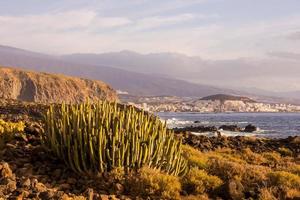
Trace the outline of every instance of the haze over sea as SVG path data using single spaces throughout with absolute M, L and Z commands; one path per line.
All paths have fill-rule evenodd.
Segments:
M 161 113 L 156 113 L 161 119 L 166 120 L 169 127 L 172 128 L 177 127 L 198 126 L 202 125 L 205 126 L 214 126 L 218 127 L 222 125 L 237 125 L 240 127 L 244 127 L 249 124 L 255 125 L 258 129 L 258 131 L 251 133 L 235 132 L 225 131 L 221 131 L 221 134 L 229 136 L 243 135 L 260 137 L 275 138 L 284 138 L 289 136 L 293 136 L 300 135 L 300 113 L 202 113 L 180 112 L 159 112 Z M 216 134 L 215 133 L 202 133 L 200 134 L 212 136 Z

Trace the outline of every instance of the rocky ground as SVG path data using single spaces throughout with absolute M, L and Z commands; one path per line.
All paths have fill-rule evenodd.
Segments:
M 70 170 L 59 160 L 54 157 L 45 149 L 41 143 L 41 134 L 42 130 L 41 121 L 44 113 L 48 105 L 38 104 L 23 103 L 15 101 L 0 101 L 0 117 L 12 121 L 17 121 L 21 120 L 25 122 L 26 126 L 24 133 L 16 134 L 14 138 L 0 151 L 0 200 L 5 199 L 95 199 L 103 200 L 114 199 L 134 199 L 124 190 L 124 185 L 113 183 L 109 176 L 104 175 L 97 179 L 94 177 L 86 177 L 75 174 Z M 282 153 L 290 154 L 289 156 L 300 157 L 300 137 L 292 137 L 284 139 L 262 139 L 247 137 L 226 137 L 222 136 L 214 137 L 198 136 L 191 134 L 186 130 L 183 132 L 178 130 L 177 135 L 183 139 L 183 143 L 194 147 L 204 152 L 214 151 L 223 148 L 229 148 L 239 151 L 248 148 L 257 153 L 274 151 Z
M 116 196 L 119 193 L 123 193 L 123 185 L 117 185 L 111 186 L 109 178 L 104 176 L 101 181 L 87 177 L 79 176 L 68 169 L 62 162 L 51 156 L 51 154 L 41 145 L 40 134 L 41 126 L 35 122 L 31 124 L 28 124 L 24 134 L 20 134 L 16 135 L 15 139 L 6 144 L 5 148 L 0 153 L 1 162 L 0 165 L 0 198 L 7 199 L 71 199 L 84 199 L 84 197 L 90 199 L 98 199 L 102 200 L 111 199 L 130 199 L 125 196 Z M 107 181 L 103 181 L 106 177 Z M 115 195 L 108 195 L 114 193 Z
M 276 153 L 282 149 L 287 149 L 292 152 L 293 156 L 300 156 L 300 136 L 290 137 L 282 139 L 271 139 L 259 138 L 243 136 L 228 137 L 224 136 L 211 137 L 194 135 L 188 132 L 178 133 L 178 136 L 183 138 L 183 143 L 194 147 L 204 152 L 211 151 L 223 148 L 228 148 L 237 150 L 241 150 L 249 148 L 254 152 L 258 153 L 275 151 Z
M 8 143 L 0 152 L 0 200 L 5 199 L 87 199 L 97 199 L 101 200 L 116 199 L 129 199 L 129 197 L 117 195 L 124 192 L 123 186 L 118 184 L 112 184 L 109 177 L 102 176 L 100 181 L 86 177 L 80 176 L 74 173 L 70 170 L 59 160 L 54 157 L 45 149 L 41 143 L 41 133 L 42 129 L 41 122 L 44 113 L 48 106 L 43 104 L 30 103 L 26 103 L 15 101 L 6 101 L 0 100 L 0 114 L 1 118 L 11 121 L 24 121 L 26 125 L 24 133 L 16 134 L 14 139 Z

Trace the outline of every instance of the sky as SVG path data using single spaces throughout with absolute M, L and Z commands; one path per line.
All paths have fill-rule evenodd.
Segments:
M 0 44 L 51 54 L 92 53 L 99 53 L 125 50 L 130 50 L 142 53 L 175 52 L 211 60 L 249 58 L 259 59 L 264 58 L 278 58 L 290 60 L 300 60 L 300 0 L 294 0 L 25 0 L 0 0 Z

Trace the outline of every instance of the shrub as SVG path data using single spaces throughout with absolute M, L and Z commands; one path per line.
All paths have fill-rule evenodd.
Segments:
M 14 122 L 5 122 L 4 120 L 0 119 L 0 134 L 8 133 L 23 132 L 25 127 L 24 123 L 22 122 L 12 123 Z
M 260 200 L 275 200 L 278 199 L 274 196 L 272 191 L 268 188 L 261 188 L 260 191 L 258 198 Z
M 286 188 L 300 190 L 300 178 L 299 176 L 288 172 L 282 171 L 277 171 L 275 172 L 271 172 L 268 174 L 269 182 L 270 185 L 273 186 L 285 187 Z
M 138 174 L 135 174 L 129 177 L 126 184 L 127 189 L 132 195 L 139 196 L 145 199 L 149 197 L 152 199 L 180 199 L 181 185 L 179 181 L 179 178 L 175 176 L 169 175 L 158 170 L 147 167 L 144 167 L 139 170 Z
M 11 122 L 5 122 L 4 120 L 0 119 L 0 150 L 4 145 L 4 144 L 11 140 L 13 137 L 13 133 L 22 132 L 24 131 L 25 126 L 23 122 L 19 122 L 15 123 Z
M 242 158 L 247 162 L 250 164 L 254 164 L 259 165 L 267 161 L 266 160 L 262 155 L 261 155 L 253 152 L 251 149 L 247 148 L 245 149 L 241 152 L 241 154 Z
M 265 164 L 266 164 L 271 167 L 277 167 L 281 162 L 281 157 L 279 153 L 273 152 L 267 152 L 262 154 L 265 159 L 266 159 Z
M 214 175 L 216 175 L 224 180 L 228 180 L 236 176 L 241 176 L 241 174 L 244 174 L 246 169 L 245 168 L 242 164 L 229 161 L 225 159 L 219 158 L 213 158 L 209 160 L 209 172 Z
M 278 151 L 282 156 L 293 156 L 293 153 L 290 149 L 282 147 L 283 148 L 279 148 Z
M 138 110 L 131 106 L 121 106 L 116 103 L 103 102 L 99 102 L 95 104 L 86 103 L 77 105 L 68 105 L 62 104 L 60 108 L 51 106 L 46 115 L 46 124 L 44 138 L 44 143 L 59 157 L 76 172 L 82 174 L 97 174 L 113 170 L 111 169 L 122 167 L 126 172 L 138 169 L 144 166 L 149 166 L 166 172 L 173 175 L 185 175 L 187 163 L 182 154 L 181 142 L 174 137 L 174 134 L 168 131 L 165 124 L 161 123 L 158 118 Z
M 204 170 L 200 170 L 197 168 L 191 168 L 185 177 L 183 177 L 182 181 L 184 190 L 190 194 L 203 194 L 207 192 L 210 192 L 221 186 L 223 183 L 223 181 L 219 178 L 216 176 L 212 176 L 207 174 Z
M 203 153 L 192 147 L 185 145 L 183 145 L 183 155 L 186 159 L 188 161 L 188 165 L 191 167 L 196 167 L 200 169 L 206 169 L 207 167 L 207 163 L 208 159 L 207 155 Z

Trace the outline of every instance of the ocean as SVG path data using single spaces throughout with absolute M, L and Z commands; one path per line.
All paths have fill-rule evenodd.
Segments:
M 221 135 L 233 136 L 237 136 L 239 135 L 250 136 L 272 138 L 284 138 L 290 136 L 295 136 L 300 135 L 300 113 L 198 113 L 184 112 L 180 113 L 176 112 L 161 112 L 159 113 L 154 113 L 158 116 L 163 120 L 166 120 L 169 128 L 179 127 L 194 126 L 214 126 L 218 127 L 222 125 L 237 125 L 241 127 L 244 127 L 249 124 L 255 125 L 258 129 L 258 131 L 251 133 L 237 132 L 225 131 L 221 131 Z M 209 136 L 215 135 L 215 133 L 208 133 L 201 133 L 201 134 Z M 195 121 L 199 121 L 196 124 Z

